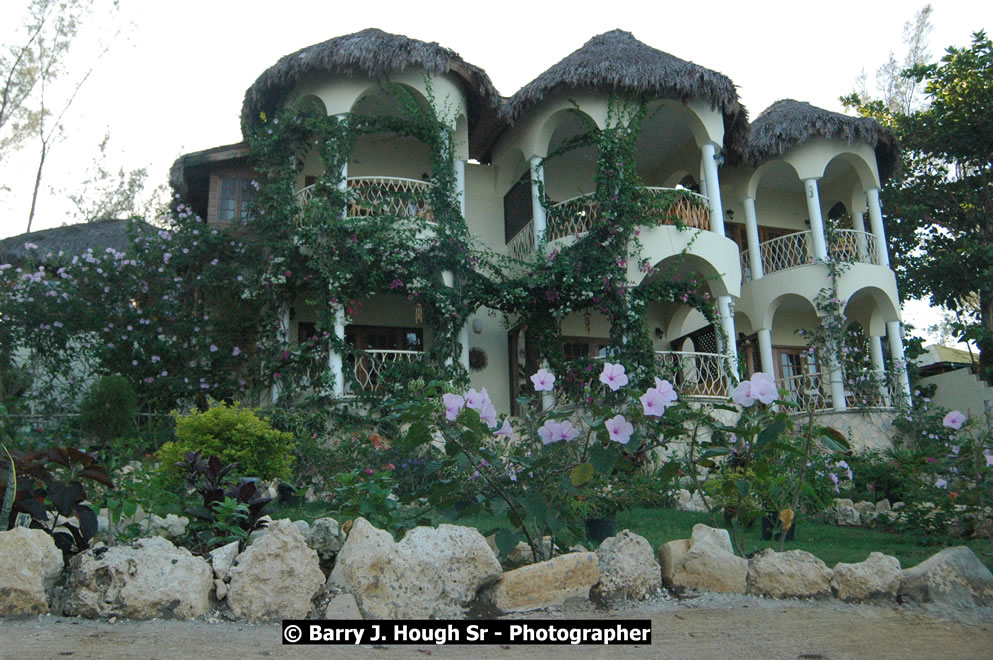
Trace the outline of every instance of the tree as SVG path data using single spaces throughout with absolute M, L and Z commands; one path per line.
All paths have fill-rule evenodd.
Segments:
M 930 297 L 931 302 L 962 313 L 958 327 L 963 339 L 976 341 L 980 353 L 979 362 L 982 375 L 993 383 L 993 45 L 984 32 L 977 32 L 969 48 L 948 48 L 940 62 L 913 66 L 901 72 L 904 78 L 924 87 L 926 107 L 912 112 L 895 111 L 878 101 L 865 101 L 855 94 L 842 100 L 863 114 L 875 117 L 894 128 L 902 146 L 903 173 L 884 190 L 888 229 L 904 295 Z

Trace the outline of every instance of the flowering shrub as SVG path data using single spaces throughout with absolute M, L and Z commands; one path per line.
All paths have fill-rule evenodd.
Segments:
M 509 552 L 521 538 L 527 541 L 537 559 L 545 556 L 541 540 L 546 534 L 566 542 L 584 538 L 580 520 L 588 514 L 611 513 L 632 501 L 634 474 L 640 470 L 665 480 L 675 476 L 679 464 L 671 461 L 657 470 L 653 458 L 656 451 L 681 434 L 686 409 L 668 382 L 660 380 L 642 393 L 628 393 L 626 369 L 621 364 L 605 363 L 597 385 L 589 384 L 585 391 L 586 407 L 559 403 L 543 411 L 535 408 L 527 396 L 519 400 L 523 413 L 518 419 L 496 420 L 487 391 L 447 392 L 407 403 L 402 417 L 411 424 L 404 441 L 408 445 L 428 444 L 437 433 L 445 440 L 446 463 L 456 468 L 463 478 L 432 491 L 433 503 L 440 504 L 463 493 L 461 482 L 478 486 L 477 505 L 502 521 L 495 540 L 503 553 Z M 540 393 L 555 393 L 555 375 L 543 368 L 530 378 Z M 617 502 L 608 500 L 616 492 Z

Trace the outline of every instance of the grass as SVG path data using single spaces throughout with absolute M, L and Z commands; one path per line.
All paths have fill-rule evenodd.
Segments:
M 785 544 L 784 550 L 798 549 L 808 551 L 821 559 L 831 568 L 838 562 L 853 563 L 864 561 L 872 551 L 876 551 L 897 557 L 904 568 L 914 566 L 947 546 L 965 545 L 971 548 L 985 565 L 993 571 L 993 547 L 989 539 L 955 539 L 945 542 L 936 539 L 906 532 L 899 533 L 881 530 L 843 527 L 803 519 L 797 526 L 796 539 Z M 621 512 L 617 517 L 617 531 L 628 529 L 646 538 L 654 549 L 668 541 L 690 537 L 694 524 L 701 523 L 712 526 L 724 526 L 721 517 L 715 522 L 709 514 L 679 511 L 665 508 L 637 508 Z M 327 504 L 316 502 L 290 507 L 275 505 L 268 514 L 274 519 L 289 518 L 311 522 L 322 516 L 339 517 Z M 757 522 L 752 529 L 746 531 L 745 548 L 747 553 L 756 552 L 768 547 L 778 549 L 778 541 L 762 540 L 760 526 Z M 455 521 L 459 524 L 476 527 L 484 531 L 497 526 L 497 521 L 489 517 L 479 515 Z M 438 517 L 436 524 L 446 521 Z

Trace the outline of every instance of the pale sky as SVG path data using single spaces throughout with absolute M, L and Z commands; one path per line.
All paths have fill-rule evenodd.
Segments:
M 96 66 L 68 115 L 66 138 L 51 150 L 33 229 L 55 227 L 72 221 L 64 190 L 73 191 L 84 178 L 103 135 L 110 131 L 109 169 L 148 167 L 152 186 L 167 182 L 169 166 L 179 154 L 240 141 L 239 114 L 245 89 L 282 55 L 330 38 L 373 27 L 446 46 L 486 71 L 501 94 L 508 96 L 595 35 L 617 28 L 629 31 L 646 44 L 728 75 L 734 82 L 751 119 L 779 98 L 792 98 L 841 112 L 838 97 L 852 90 L 861 70 L 872 76 L 891 50 L 902 58 L 902 26 L 925 4 L 902 1 L 843 0 L 821 3 L 799 1 L 613 2 L 422 2 L 375 0 L 364 2 L 220 0 L 121 0 L 118 15 L 103 11 L 91 17 L 79 37 L 67 80 L 74 80 L 92 66 L 97 40 L 107 39 L 122 25 L 123 31 Z M 972 32 L 993 27 L 993 1 L 933 0 L 933 32 L 929 40 L 932 59 L 937 59 L 948 45 L 967 46 Z M 0 182 L 12 190 L 0 193 L 0 238 L 25 232 L 38 151 L 29 141 L 18 154 L 0 163 Z M 28 0 L 5 0 L 0 40 L 9 44 Z

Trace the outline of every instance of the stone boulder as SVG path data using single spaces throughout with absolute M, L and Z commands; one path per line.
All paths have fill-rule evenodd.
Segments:
M 650 543 L 642 537 L 625 529 L 619 534 L 604 540 L 597 551 L 600 580 L 591 593 L 592 598 L 600 603 L 605 604 L 624 599 L 639 600 L 657 592 L 661 587 L 661 568 L 655 557 Z
M 506 572 L 498 582 L 487 590 L 485 598 L 496 610 L 506 613 L 527 611 L 560 606 L 570 599 L 589 599 L 591 588 L 601 580 L 597 554 L 589 552 L 564 554 L 543 562 L 528 565 Z
M 362 616 L 355 599 L 352 594 L 343 594 L 332 597 L 325 610 L 324 619 L 345 620 L 362 620 Z
M 853 564 L 839 563 L 834 567 L 831 582 L 831 586 L 837 598 L 847 601 L 863 601 L 877 599 L 892 599 L 896 597 L 902 576 L 900 563 L 897 558 L 873 551 L 865 561 Z
M 833 508 L 827 511 L 826 514 L 830 521 L 839 526 L 860 526 L 862 523 L 862 514 L 854 506 L 840 505 L 836 504 Z
M 62 553 L 57 549 L 51 536 L 42 530 L 16 527 L 11 530 L 0 532 L 0 617 L 20 616 L 45 613 L 49 611 L 47 591 L 62 572 L 63 566 Z
M 207 555 L 210 562 L 216 578 L 225 581 L 230 580 L 230 572 L 239 553 L 239 542 L 235 541 L 214 549 Z
M 709 510 L 699 489 L 691 494 L 689 490 L 685 489 L 680 489 L 677 494 L 677 501 L 676 506 L 677 510 L 695 512 L 707 513 Z
M 463 618 L 469 605 L 480 588 L 497 580 L 501 575 L 500 565 L 482 535 L 476 529 L 443 524 L 437 528 L 419 527 L 409 531 L 400 543 L 396 543 L 388 532 L 376 529 L 362 517 L 354 521 L 328 581 L 329 590 L 353 594 L 363 615 L 366 619 L 394 619 Z
M 291 520 L 279 520 L 269 524 L 268 531 L 236 558 L 235 564 L 230 570 L 230 583 L 227 593 L 228 605 L 235 616 L 255 621 L 262 620 L 297 619 L 306 617 L 311 610 L 313 597 L 319 592 L 324 582 L 316 551 L 308 547 L 298 527 Z
M 727 530 L 696 524 L 690 539 L 671 541 L 660 547 L 659 553 L 663 579 L 667 585 L 677 590 L 689 588 L 726 593 L 745 593 L 748 561 L 733 554 L 733 548 Z
M 207 562 L 161 537 L 151 537 L 134 541 L 130 545 L 92 548 L 77 555 L 71 561 L 65 614 L 94 618 L 117 616 L 132 619 L 169 618 L 186 619 L 204 615 L 208 611 L 213 583 L 212 571 Z
M 325 517 L 315 520 L 311 526 L 306 538 L 307 545 L 316 551 L 322 564 L 329 563 L 334 559 L 345 543 L 345 534 L 341 530 L 338 522 L 332 518 Z
M 993 606 L 993 574 L 981 563 L 972 550 L 965 546 L 956 546 L 941 551 L 916 566 L 904 570 L 899 590 L 900 597 L 920 602 L 931 602 L 965 608 L 977 606 Z
M 788 598 L 831 597 L 830 583 L 832 572 L 820 559 L 806 551 L 794 550 L 778 553 L 769 548 L 750 558 L 747 575 L 747 593 L 775 598 Z

